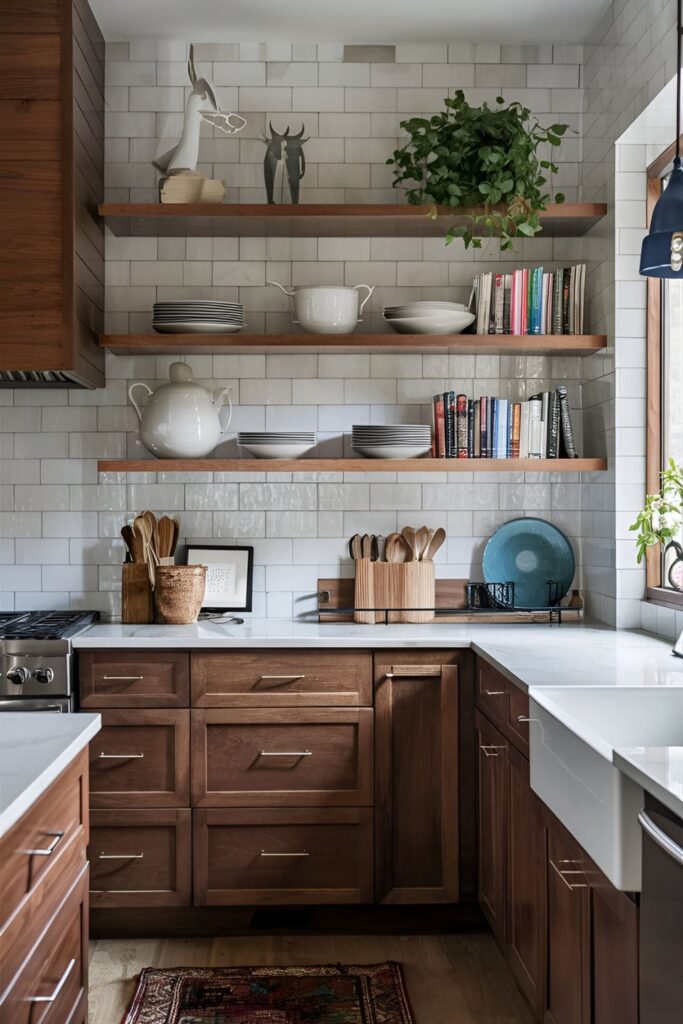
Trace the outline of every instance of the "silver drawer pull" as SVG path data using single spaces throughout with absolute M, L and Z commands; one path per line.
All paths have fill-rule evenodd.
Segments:
M 144 675 L 117 676 L 113 676 L 105 675 L 101 678 L 105 681 L 140 681 L 144 679 Z
M 564 883 L 569 890 L 582 889 L 588 888 L 588 884 L 584 882 L 582 883 L 570 883 L 565 876 L 570 875 L 580 875 L 585 876 L 585 872 L 582 870 L 574 870 L 560 869 L 554 861 L 550 858 L 549 863 Z M 562 861 L 562 863 L 577 863 L 574 861 Z
M 274 752 L 263 750 L 260 751 L 260 757 L 303 757 L 312 756 L 312 751 L 307 749 L 303 751 L 292 751 Z
M 494 691 L 486 689 L 483 692 L 485 696 L 491 697 L 505 695 L 506 691 Z
M 52 854 L 64 835 L 64 831 L 48 831 L 43 833 L 43 834 L 54 837 L 47 847 L 43 848 L 31 848 L 22 850 L 21 852 L 28 856 L 48 856 Z
M 306 678 L 305 674 L 295 673 L 291 673 L 287 674 L 280 674 L 260 675 L 260 681 L 286 681 L 297 680 Z
M 145 853 L 133 854 L 123 854 L 113 855 L 102 852 L 99 855 L 98 860 L 128 860 L 143 859 Z
M 107 754 L 103 752 L 100 752 L 99 759 L 119 759 L 123 760 L 136 759 L 144 759 L 144 753 L 120 754 Z
M 65 971 L 50 996 L 40 996 L 28 997 L 26 1001 L 32 1003 L 51 1003 L 55 1002 L 59 995 L 76 963 L 76 959 L 71 959 Z
M 498 751 L 506 749 L 504 745 L 480 745 L 480 749 L 486 757 L 495 757 L 499 756 Z
M 310 855 L 309 851 L 293 852 L 267 852 L 264 850 L 260 850 L 260 857 L 309 857 Z

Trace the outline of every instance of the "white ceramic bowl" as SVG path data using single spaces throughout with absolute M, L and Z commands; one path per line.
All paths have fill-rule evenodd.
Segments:
M 467 312 L 444 312 L 428 316 L 421 316 L 385 319 L 396 332 L 404 334 L 422 334 L 426 335 L 447 334 L 459 334 L 474 322 L 475 314 Z
M 250 443 L 238 445 L 240 451 L 244 451 L 258 459 L 271 459 L 278 460 L 296 459 L 300 458 L 315 447 L 315 443 L 293 444 L 271 444 Z
M 394 445 L 354 445 L 353 450 L 364 457 L 371 458 L 388 460 L 395 459 L 403 459 L 418 458 L 431 452 L 431 444 L 421 445 L 392 444 Z
M 414 315 L 418 315 L 432 311 L 443 310 L 447 310 L 457 312 L 466 312 L 468 307 L 464 304 L 445 301 L 425 300 L 391 306 L 385 306 L 383 311 L 386 316 L 401 314 L 407 315 L 411 313 Z

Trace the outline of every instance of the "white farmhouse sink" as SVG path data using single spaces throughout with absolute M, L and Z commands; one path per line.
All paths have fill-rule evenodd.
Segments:
M 533 687 L 530 691 L 530 775 L 532 788 L 563 823 L 617 888 L 626 891 L 641 891 L 641 838 L 637 815 L 644 803 L 642 789 L 613 765 L 614 747 L 664 746 L 683 745 L 683 688 L 631 687 L 626 688 L 604 687 Z

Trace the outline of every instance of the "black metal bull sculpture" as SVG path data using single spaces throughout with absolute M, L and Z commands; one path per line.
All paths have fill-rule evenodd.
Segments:
M 272 122 L 269 122 L 270 137 L 262 137 L 267 146 L 264 162 L 264 174 L 268 204 L 274 204 L 274 190 L 277 171 L 280 164 L 284 157 L 284 165 L 286 169 L 291 202 L 296 205 L 299 201 L 299 190 L 300 182 L 304 175 L 306 166 L 303 144 L 309 140 L 303 138 L 305 127 L 303 123 L 299 134 L 291 135 L 289 125 L 284 134 L 279 134 L 273 129 Z

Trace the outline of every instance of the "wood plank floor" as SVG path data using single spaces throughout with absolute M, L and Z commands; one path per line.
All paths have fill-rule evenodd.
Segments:
M 198 939 L 169 939 L 97 940 L 91 944 L 89 1009 L 91 1024 L 119 1024 L 132 995 L 135 976 L 143 966 L 218 966 L 347 963 L 366 963 L 396 960 L 403 965 L 409 995 L 417 1024 L 532 1024 L 532 1019 L 491 936 L 486 933 L 473 934 L 408 936 L 271 936 Z

